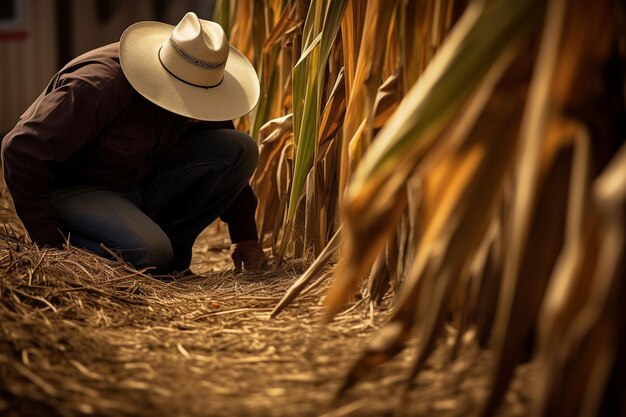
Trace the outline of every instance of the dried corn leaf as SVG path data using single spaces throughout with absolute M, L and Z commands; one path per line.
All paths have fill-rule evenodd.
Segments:
M 328 317 L 332 317 L 340 308 L 368 269 L 398 220 L 405 203 L 401 190 L 404 183 L 411 173 L 415 164 L 432 145 L 435 139 L 442 131 L 505 49 L 519 41 L 537 21 L 536 17 L 542 6 L 535 1 L 516 2 L 514 6 L 503 0 L 494 0 L 486 3 L 476 2 L 470 6 L 424 74 L 404 99 L 386 126 L 382 129 L 356 172 L 348 190 L 345 222 L 348 235 L 346 249 L 336 272 L 334 284 L 327 297 Z
M 514 49 L 508 49 L 489 72 L 460 118 L 439 145 L 446 152 L 434 152 L 417 169 L 425 175 L 422 200 L 425 226 L 413 267 L 409 272 L 392 318 L 368 348 L 352 370 L 341 390 L 346 390 L 374 366 L 386 361 L 400 351 L 417 326 L 420 343 L 410 377 L 411 381 L 432 351 L 451 303 L 451 296 L 455 289 L 460 275 L 469 268 L 471 257 L 477 251 L 498 206 L 506 180 L 512 171 L 519 116 L 524 105 L 523 96 L 511 101 L 506 99 L 509 92 L 518 88 L 519 71 L 527 71 L 528 65 L 518 65 L 528 58 L 522 55 L 494 92 L 492 91 L 511 62 Z M 493 130 L 499 132 L 498 136 L 492 135 Z
M 262 238 L 267 233 L 273 230 L 274 222 L 280 200 L 279 191 L 279 184 L 275 177 L 278 170 L 279 162 L 284 149 L 289 145 L 293 137 L 292 115 L 289 114 L 280 118 L 271 120 L 264 125 L 260 130 L 259 139 L 260 143 L 258 168 L 252 180 L 252 186 L 259 200 L 257 208 L 256 216 L 259 229 L 259 234 Z

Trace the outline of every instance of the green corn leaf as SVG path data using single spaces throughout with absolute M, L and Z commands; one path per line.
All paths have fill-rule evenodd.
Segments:
M 346 0 L 331 1 L 323 17 L 319 13 L 321 1 L 314 1 L 311 5 L 304 30 L 304 50 L 300 59 L 293 70 L 293 103 L 294 125 L 294 142 L 296 146 L 293 181 L 287 217 L 288 222 L 292 219 L 295 213 L 297 203 L 301 195 L 313 158 L 317 141 L 320 113 L 320 92 L 324 82 L 324 69 L 330 53 L 331 48 L 339 30 L 347 2 Z M 310 21 L 311 18 L 318 19 L 324 17 L 323 25 Z M 321 26 L 321 31 L 313 37 L 313 28 Z
M 230 18 L 231 16 L 231 0 L 216 0 L 213 12 L 212 20 L 220 24 L 226 33 L 230 33 L 232 23 Z
M 470 95 L 496 59 L 509 44 L 519 39 L 533 26 L 544 7 L 545 2 L 541 0 L 523 0 L 512 2 L 505 0 L 491 0 L 472 3 L 421 77 L 411 89 L 385 127 L 381 131 L 356 171 L 348 191 L 349 195 L 357 194 L 373 176 L 393 170 L 401 156 L 410 154 L 410 150 L 426 138 L 432 138 L 441 131 Z
M 375 257 L 377 251 L 382 245 L 402 207 L 402 202 L 387 200 L 401 198 L 398 193 L 416 160 L 443 131 L 458 113 L 505 50 L 520 41 L 537 25 L 546 4 L 541 0 L 522 0 L 513 4 L 507 0 L 492 0 L 472 3 L 417 82 L 408 93 L 386 125 L 380 132 L 358 167 L 347 191 L 345 208 L 348 215 L 344 216 L 349 234 L 346 243 L 347 250 L 335 273 L 335 282 L 326 299 L 328 319 L 339 310 Z

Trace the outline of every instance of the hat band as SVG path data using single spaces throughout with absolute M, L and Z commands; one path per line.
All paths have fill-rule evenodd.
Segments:
M 171 75 L 175 78 L 189 85 L 196 87 L 207 88 L 211 88 L 219 86 L 222 82 L 224 78 L 223 74 L 219 82 L 216 83 L 212 85 L 205 85 L 195 84 L 188 81 L 180 77 L 175 74 L 169 69 L 167 67 L 163 62 L 161 58 L 161 54 L 160 53 L 163 47 L 162 45 L 159 49 L 158 53 L 157 53 L 159 61 L 162 67 Z
M 177 43 L 170 37 L 169 41 L 174 50 L 184 59 L 190 63 L 196 66 L 206 69 L 214 70 L 223 67 L 227 61 L 213 62 L 205 61 L 199 58 L 193 56 L 189 54 L 179 47 Z

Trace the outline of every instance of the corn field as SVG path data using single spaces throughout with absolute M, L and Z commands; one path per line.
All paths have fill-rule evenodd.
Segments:
M 393 297 L 394 313 L 356 360 L 340 392 L 350 389 L 374 367 L 392 359 L 413 339 L 419 346 L 405 380 L 408 390 L 435 348 L 447 322 L 457 328 L 458 341 L 469 334 L 496 355 L 491 391 L 484 405 L 484 415 L 494 415 L 520 362 L 537 360 L 539 372 L 534 396 L 535 416 L 625 415 L 626 325 L 620 305 L 626 301 L 626 224 L 626 108 L 624 104 L 626 41 L 624 2 L 573 0 L 398 0 L 394 1 L 322 0 L 217 1 L 214 18 L 226 28 L 230 41 L 255 63 L 261 82 L 261 99 L 253 115 L 239 121 L 238 129 L 248 130 L 260 145 L 261 160 L 252 182 L 260 201 L 257 214 L 260 235 L 278 260 L 295 258 L 310 266 L 274 309 L 273 316 L 290 307 L 288 303 L 330 273 L 334 282 L 325 297 L 325 321 L 330 321 L 360 288 L 373 313 L 383 297 Z

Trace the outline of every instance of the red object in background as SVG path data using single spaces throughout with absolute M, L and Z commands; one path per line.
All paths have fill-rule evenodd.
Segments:
M 25 41 L 28 37 L 28 32 L 26 31 L 0 31 L 0 42 L 17 41 Z

